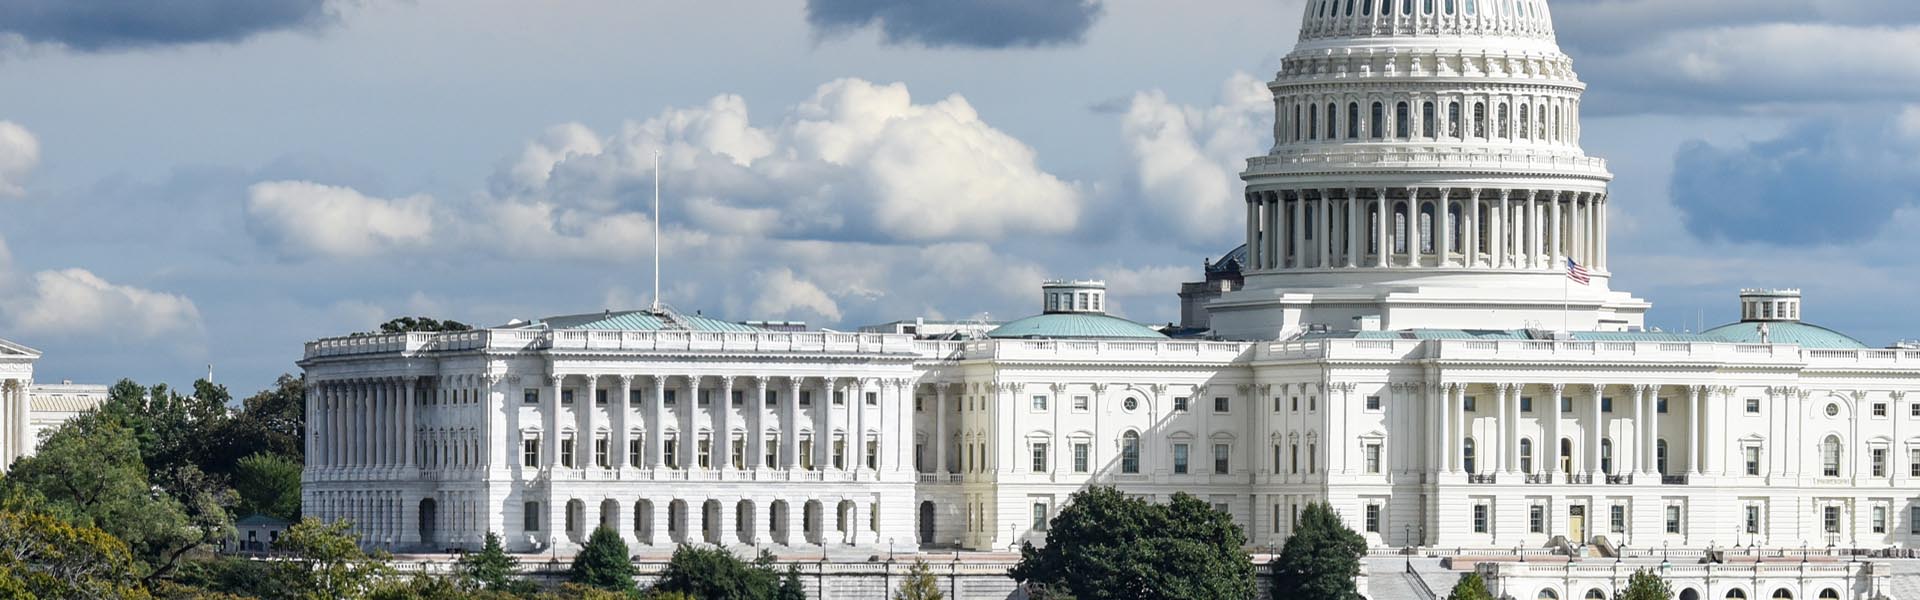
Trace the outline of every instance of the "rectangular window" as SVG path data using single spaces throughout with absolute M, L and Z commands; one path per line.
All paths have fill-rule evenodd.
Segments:
M 669 389 L 664 391 L 662 402 L 664 406 L 671 407 L 676 406 L 677 402 L 678 394 L 677 390 L 673 390 Z
M 1910 533 L 1920 535 L 1920 504 L 1910 508 Z
M 643 464 L 645 449 L 644 439 L 639 434 L 630 434 L 627 451 L 628 466 L 635 467 L 641 467 Z
M 1523 396 L 1520 399 L 1520 411 L 1523 413 L 1529 413 L 1533 412 L 1533 400 L 1531 397 Z
M 1681 507 L 1671 505 L 1666 507 L 1666 522 L 1665 527 L 1666 533 L 1673 534 L 1677 534 L 1681 532 Z
M 800 466 L 805 470 L 811 470 L 815 469 L 815 465 L 814 456 L 815 446 L 813 438 L 809 435 L 803 435 L 799 441 L 798 449 Z
M 681 467 L 679 459 L 679 443 L 676 435 L 668 435 L 663 442 L 662 451 L 663 461 L 668 468 L 677 469 Z
M 1291 402 L 1291 410 L 1294 412 L 1300 412 L 1300 397 L 1292 397 Z
M 1364 454 L 1365 466 L 1365 472 L 1369 474 L 1377 474 L 1381 472 L 1381 445 L 1377 443 L 1370 443 L 1365 446 Z
M 1836 534 L 1840 532 L 1840 508 L 1836 506 L 1827 506 L 1822 508 L 1824 532 Z
M 1755 446 L 1744 447 L 1745 461 L 1745 474 L 1751 476 L 1756 476 L 1760 475 L 1761 464 L 1760 461 L 1760 448 Z
M 811 407 L 813 403 L 813 396 L 811 391 L 800 391 L 798 403 L 800 407 Z
M 866 392 L 864 397 L 866 406 L 878 406 L 878 392 Z
M 1032 446 L 1032 461 L 1031 466 L 1032 472 L 1039 473 L 1046 473 L 1049 469 L 1048 452 L 1049 448 L 1047 443 L 1034 443 Z
M 778 459 L 780 450 L 780 440 L 778 434 L 767 434 L 763 442 L 763 447 L 764 455 L 763 466 L 770 468 L 778 468 L 780 464 Z
M 1185 412 L 1188 410 L 1189 398 L 1185 397 L 1175 397 L 1173 410 L 1176 412 Z
M 1484 504 L 1474 504 L 1472 511 L 1472 517 L 1473 521 L 1472 525 L 1474 533 L 1487 533 L 1489 529 L 1488 516 L 1488 506 Z
M 538 388 L 527 388 L 523 390 L 523 403 L 529 405 L 537 405 L 539 402 L 540 394 Z
M 744 408 L 745 390 L 737 390 L 731 392 L 729 395 L 729 403 L 732 408 Z
M 696 446 L 696 461 L 700 469 L 708 469 L 712 468 L 713 458 L 713 441 L 710 435 L 703 434 L 697 439 Z
M 1308 412 L 1317 411 L 1317 396 L 1310 396 L 1307 398 L 1308 402 Z
M 1048 408 L 1048 401 L 1047 396 L 1041 395 L 1032 396 L 1031 405 L 1031 409 L 1034 411 L 1046 411 Z
M 541 513 L 539 503 L 535 502 L 523 503 L 523 530 L 530 532 L 537 532 L 541 530 Z
M 1920 418 L 1920 403 L 1910 404 L 1910 417 L 1916 418 Z
M 1090 397 L 1086 396 L 1075 396 L 1073 399 L 1073 410 L 1080 412 L 1085 412 L 1090 410 Z
M 1317 444 L 1309 443 L 1308 446 L 1308 473 L 1312 474 L 1317 472 Z
M 1272 412 L 1278 413 L 1283 411 L 1285 400 L 1281 397 L 1272 397 Z
M 1282 471 L 1282 448 L 1279 444 L 1272 445 L 1271 472 L 1277 474 Z
M 832 464 L 834 469 L 846 470 L 846 459 L 847 443 L 844 437 L 836 436 L 832 443 Z
M 1382 409 L 1383 399 L 1379 396 L 1367 396 L 1364 401 L 1365 410 L 1377 411 Z
M 1214 400 L 1214 412 L 1219 413 L 1226 413 L 1230 412 L 1230 399 L 1226 397 L 1216 397 Z
M 1045 531 L 1048 527 L 1050 518 L 1049 513 L 1049 506 L 1045 503 L 1034 503 L 1032 506 L 1032 517 L 1034 525 L 1034 529 Z
M 1187 444 L 1175 444 L 1173 447 L 1174 469 L 1174 474 L 1188 474 L 1188 450 L 1189 448 Z
M 1745 507 L 1745 531 L 1749 534 L 1758 534 L 1760 531 L 1760 506 L 1749 505 Z
M 1876 402 L 1872 404 L 1872 416 L 1884 418 L 1888 416 L 1888 408 L 1887 403 L 1881 402 Z
M 523 466 L 530 468 L 538 468 L 540 465 L 540 438 L 536 437 L 528 437 L 523 439 Z
M 1656 412 L 1660 414 L 1664 414 L 1668 413 L 1668 400 L 1665 398 L 1656 398 Z
M 867 469 L 872 470 L 878 470 L 877 464 L 879 453 L 878 443 L 877 439 L 869 437 L 865 443 L 865 464 Z
M 778 391 L 769 390 L 765 394 L 763 401 L 764 406 L 769 409 L 778 407 Z
M 737 436 L 730 439 L 729 458 L 729 464 L 735 469 L 745 469 L 746 443 L 746 439 L 742 436 Z
M 1615 533 L 1624 533 L 1626 529 L 1626 508 L 1622 505 L 1615 505 L 1610 506 L 1609 517 L 1610 530 Z
M 1529 506 L 1529 533 L 1543 533 L 1545 529 L 1545 525 L 1544 521 L 1545 515 L 1545 507 L 1538 505 Z
M 564 405 L 572 405 L 574 401 L 574 394 L 573 390 L 562 389 L 561 392 L 561 403 Z
M 1914 448 L 1909 450 L 1909 465 L 1910 477 L 1920 478 L 1920 448 Z
M 1887 449 L 1877 447 L 1870 450 L 1871 466 L 1872 477 L 1885 477 L 1887 469 Z
M 1477 399 L 1473 396 L 1465 396 L 1463 399 L 1463 406 L 1462 408 L 1464 412 L 1477 412 Z
M 1560 410 L 1564 413 L 1571 413 L 1573 410 L 1573 398 L 1571 397 L 1564 396 L 1559 399 L 1560 405 Z
M 573 434 L 563 434 L 560 443 L 560 450 L 561 466 L 571 468 L 575 466 L 575 440 Z
M 712 398 L 712 390 L 702 389 L 697 390 L 696 396 L 697 406 L 701 408 L 707 408 L 711 406 Z
M 1761 409 L 1761 401 L 1755 398 L 1745 399 L 1745 412 L 1748 414 L 1759 414 Z
M 846 403 L 845 392 L 841 391 L 834 391 L 832 394 L 831 404 L 835 406 L 844 406 Z
M 1230 446 L 1227 444 L 1214 444 L 1213 448 L 1214 454 L 1214 474 L 1225 474 L 1229 473 L 1230 461 Z
M 595 465 L 600 468 L 610 468 L 610 442 L 606 435 L 600 434 L 594 439 L 595 457 Z
M 1365 508 L 1364 521 L 1365 531 L 1371 533 L 1379 533 L 1381 529 L 1380 526 L 1380 506 L 1376 504 L 1367 504 Z
M 1073 468 L 1075 473 L 1087 473 L 1090 469 L 1090 452 L 1091 444 L 1087 442 L 1075 442 L 1073 446 Z
M 1610 413 L 1614 412 L 1613 401 L 1611 397 L 1601 397 L 1601 408 L 1603 413 Z
M 609 402 L 608 398 L 609 390 L 601 389 L 595 389 L 595 406 L 607 406 Z
M 1887 533 L 1887 508 L 1880 506 L 1876 506 L 1872 508 L 1871 532 L 1876 533 Z

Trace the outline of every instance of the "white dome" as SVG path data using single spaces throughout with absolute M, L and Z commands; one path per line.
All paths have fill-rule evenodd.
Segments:
M 1552 41 L 1554 35 L 1550 13 L 1544 0 L 1308 0 L 1300 40 L 1304 42 L 1328 38 L 1461 36 L 1478 38 L 1503 37 Z

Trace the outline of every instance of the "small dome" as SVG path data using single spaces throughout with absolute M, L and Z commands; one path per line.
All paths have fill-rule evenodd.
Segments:
M 1042 338 L 1138 339 L 1168 339 L 1165 335 L 1143 325 L 1127 320 L 1101 314 L 1079 313 L 1052 313 L 1028 317 L 1005 324 L 987 333 L 987 337 L 1000 339 Z
M 1767 328 L 1766 342 L 1778 344 L 1791 344 L 1813 349 L 1866 349 L 1867 345 L 1849 336 L 1820 326 L 1794 321 L 1764 322 L 1747 321 L 1720 326 L 1706 331 L 1703 335 L 1735 343 L 1762 343 L 1761 327 Z

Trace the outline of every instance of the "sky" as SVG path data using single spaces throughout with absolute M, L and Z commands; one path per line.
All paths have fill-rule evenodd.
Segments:
M 915 317 L 1011 319 L 1037 312 L 1043 277 L 1105 278 L 1113 311 L 1146 324 L 1177 320 L 1177 285 L 1240 242 L 1239 167 L 1270 144 L 1271 105 L 1264 86 L 1297 37 L 1301 0 L 969 0 L 510 1 L 506 0 L 0 0 L 0 336 L 44 351 L 37 380 L 186 382 L 207 372 L 243 396 L 296 369 L 303 343 L 414 314 L 484 325 L 543 316 L 645 307 L 651 301 L 654 157 L 661 160 L 663 301 L 683 311 L 733 319 L 789 319 L 837 329 Z M 1913 244 L 1920 206 L 1920 3 L 1901 0 L 1551 0 L 1561 44 L 1590 88 L 1583 103 L 1585 151 L 1611 161 L 1614 287 L 1654 302 L 1648 325 L 1679 331 L 1734 321 L 1739 287 L 1802 287 L 1807 318 L 1879 345 L 1920 336 L 1920 263 Z

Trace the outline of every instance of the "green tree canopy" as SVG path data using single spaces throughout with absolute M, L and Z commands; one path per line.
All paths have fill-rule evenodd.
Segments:
M 485 537 L 481 551 L 462 556 L 457 563 L 457 574 L 464 580 L 468 589 L 497 590 L 518 595 L 527 595 L 538 586 L 531 582 L 515 579 L 519 564 L 518 559 L 507 553 L 498 534 L 488 531 Z
M 377 331 L 369 334 L 389 334 L 415 332 L 446 332 L 469 331 L 472 327 L 462 322 L 451 320 L 438 320 L 427 317 L 399 317 L 382 324 Z
M 1254 595 L 1254 568 L 1243 548 L 1247 538 L 1229 516 L 1184 493 L 1177 493 L 1169 504 L 1161 505 L 1127 497 L 1111 487 L 1096 487 L 1076 493 L 1050 525 L 1044 549 L 1023 543 L 1021 560 L 1009 573 L 1015 580 L 1083 600 L 1248 598 Z
M 376 590 L 380 581 L 392 573 L 384 553 L 367 554 L 358 547 L 358 538 L 351 532 L 352 524 L 344 519 L 325 524 L 316 518 L 308 517 L 290 527 L 274 544 L 275 549 L 290 553 L 296 560 L 282 561 L 280 580 L 287 594 L 303 600 L 364 599 Z
M 1463 573 L 1450 593 L 1446 596 L 1446 600 L 1495 600 L 1486 587 L 1485 583 L 1477 572 Z
M 781 578 L 778 588 L 775 593 L 774 600 L 808 600 L 803 584 L 800 579 L 798 566 L 790 564 Z
M 1674 596 L 1668 583 L 1649 570 L 1638 570 L 1630 576 L 1626 588 L 1619 593 L 1618 600 L 1671 600 Z
M 238 513 L 242 515 L 262 514 L 289 521 L 299 518 L 301 507 L 301 485 L 302 465 L 287 457 L 266 452 L 258 452 L 239 460 L 232 481 L 239 497 Z
M 132 555 L 124 542 L 97 528 L 73 525 L 48 515 L 0 511 L 0 598 L 108 598 L 137 600 L 150 597 L 136 573 Z
M 652 590 L 658 593 L 677 592 L 705 600 L 773 600 L 780 592 L 779 574 L 773 569 L 774 557 L 763 552 L 752 564 L 741 560 L 724 548 L 702 548 L 684 545 L 677 548 Z M 794 583 L 799 583 L 796 575 Z
M 1346 527 L 1328 504 L 1311 502 L 1302 512 L 1297 526 L 1273 564 L 1272 594 L 1277 598 L 1319 598 L 1331 600 L 1351 600 L 1359 597 L 1355 584 L 1366 549 L 1364 538 Z
M 636 571 L 629 557 L 628 548 L 612 528 L 603 526 L 595 530 L 582 550 L 575 558 L 569 573 L 569 581 L 608 590 L 625 592 L 635 589 L 634 579 Z

